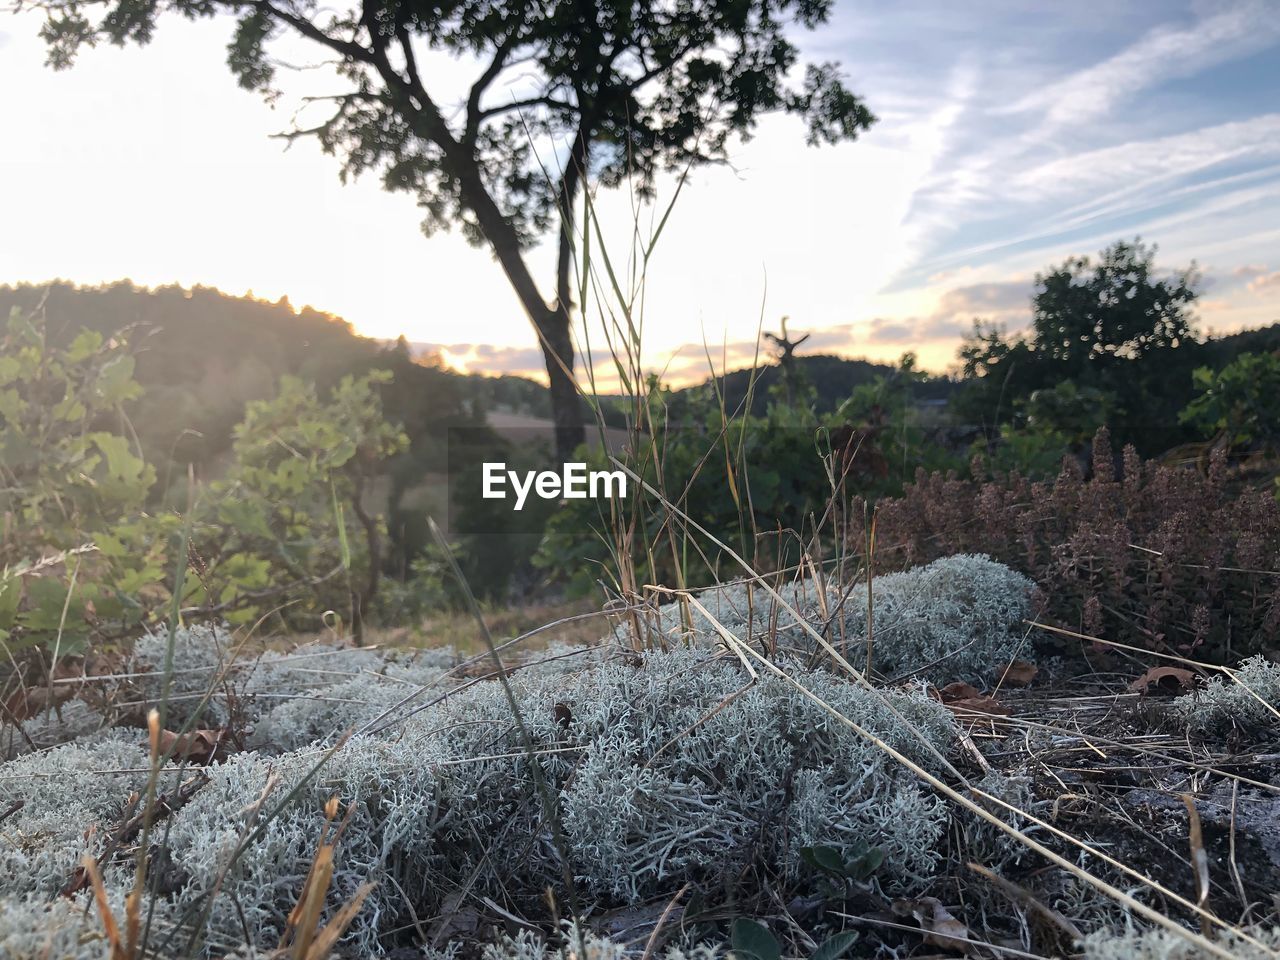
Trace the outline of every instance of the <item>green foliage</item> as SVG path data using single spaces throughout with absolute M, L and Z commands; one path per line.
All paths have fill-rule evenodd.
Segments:
M 1114 359 L 1141 360 L 1156 351 L 1176 347 L 1193 336 L 1190 308 L 1198 296 L 1195 286 L 1198 281 L 1194 266 L 1168 279 L 1154 278 L 1154 248 L 1137 241 L 1119 241 L 1103 251 L 1096 262 L 1087 257 L 1072 258 L 1054 270 L 1037 275 L 1034 302 L 1034 351 L 1061 364 L 1071 374 L 1079 374 L 1089 365 Z
M 745 918 L 739 918 L 731 925 L 730 940 L 733 956 L 740 960 L 781 960 L 781 947 L 777 940 L 765 926 L 757 921 Z
M 1081 387 L 1071 380 L 1064 380 L 1051 387 L 1035 390 L 1028 397 L 1015 400 L 1015 421 L 1000 426 L 998 437 L 992 442 L 981 440 L 974 442 L 971 453 L 986 458 L 988 469 L 1006 472 L 1015 470 L 1026 476 L 1038 478 L 1052 476 L 1061 468 L 1064 455 L 1085 449 L 1098 430 L 1105 425 L 1113 401 L 1108 395 L 1094 387 Z
M 844 851 L 828 846 L 805 847 L 800 851 L 802 860 L 825 876 L 828 881 L 842 889 L 850 883 L 864 883 L 884 864 L 885 852 L 882 848 L 869 846 L 865 840 L 860 840 Z
M 1194 371 L 1194 383 L 1199 395 L 1186 408 L 1180 416 L 1180 421 L 1191 425 L 1205 435 L 1220 433 L 1233 445 L 1259 444 L 1271 451 L 1280 450 L 1280 354 L 1272 353 L 1256 354 L 1246 353 L 1216 372 L 1205 366 Z
M 1046 450 L 1059 438 L 1063 443 L 1058 457 L 1086 441 L 1100 411 L 1117 439 L 1151 455 L 1190 438 L 1178 425 L 1177 416 L 1189 398 L 1191 369 L 1206 349 L 1196 339 L 1191 308 L 1198 296 L 1195 266 L 1168 277 L 1156 277 L 1154 262 L 1156 248 L 1137 241 L 1115 243 L 1095 259 L 1079 256 L 1036 276 L 1032 328 L 1028 336 L 1011 337 L 979 320 L 959 352 L 966 382 L 956 405 L 957 414 L 996 432 L 1002 424 L 1022 422 L 1038 435 L 1035 447 Z
M 286 298 L 275 302 L 224 294 L 212 288 L 168 286 L 150 289 L 123 282 L 88 288 L 60 282 L 46 285 L 0 286 L 0 317 L 15 307 L 32 314 L 40 304 L 49 348 L 67 349 L 80 330 L 91 330 L 105 341 L 127 339 L 136 346 L 133 379 L 145 391 L 128 405 L 131 429 L 124 432 L 132 444 L 135 432 L 142 456 L 158 475 L 145 504 L 149 510 L 185 509 L 193 493 L 187 489 L 188 470 L 201 485 L 222 478 L 232 457 L 233 432 L 251 402 L 273 398 L 282 376 L 300 377 L 324 396 L 346 375 L 359 377 L 377 368 L 392 371 L 395 380 L 378 388 L 385 418 L 404 427 L 412 449 L 395 464 L 410 482 L 393 490 L 388 515 L 397 511 L 396 495 L 413 499 L 413 486 L 424 474 L 443 470 L 443 446 L 437 439 L 445 426 L 476 423 L 475 412 L 499 406 L 544 417 L 549 410 L 546 387 L 519 378 L 471 376 L 455 373 L 432 356 L 415 355 L 406 341 L 387 346 L 355 333 L 346 321 L 310 307 L 295 308 Z M 407 569 L 417 552 L 409 544 L 404 552 L 395 528 L 390 531 L 397 570 Z
M 49 344 L 43 314 L 27 314 L 15 309 L 9 316 L 0 344 L 0 514 L 4 519 L 0 540 L 0 640 L 7 640 L 10 650 L 49 641 L 64 651 L 77 650 L 93 633 L 109 633 L 142 621 L 166 596 L 153 588 L 168 567 L 167 550 L 173 522 L 144 514 L 143 507 L 156 474 L 139 454 L 125 410 L 142 394 L 133 376 L 134 360 L 123 338 L 107 340 L 95 331 L 83 330 L 63 347 Z
M 277 397 L 248 405 L 244 421 L 235 429 L 234 462 L 225 479 L 211 486 L 209 503 L 201 517 L 205 524 L 201 555 L 207 569 L 194 597 L 237 622 L 255 619 L 262 611 L 257 596 L 273 599 L 296 589 L 296 602 L 285 615 L 288 623 L 360 605 L 353 618 L 368 610 L 376 596 L 386 525 L 366 507 L 371 484 L 388 459 L 408 448 L 407 436 L 384 419 L 377 389 L 391 381 L 389 372 L 375 371 L 359 378 L 345 376 L 323 401 L 313 385 L 291 376 L 283 379 Z
M 790 397 L 778 381 L 762 417 L 724 409 L 721 396 L 706 390 L 674 394 L 654 380 L 648 386 L 646 422 L 659 425 L 653 436 L 643 430 L 620 457 L 627 466 L 698 524 L 754 561 L 767 567 L 788 565 L 799 560 L 801 542 L 828 511 L 833 498 L 855 493 L 873 498 L 898 493 L 920 465 L 942 470 L 956 465 L 948 451 L 929 440 L 915 410 L 916 389 L 923 379 L 908 354 L 890 374 L 859 385 L 832 412 L 818 413 L 812 388 L 794 386 Z M 633 484 L 626 502 L 566 501 L 551 516 L 535 562 L 569 581 L 574 592 L 586 591 L 599 580 L 609 581 L 619 566 L 619 537 L 631 554 L 627 560 L 652 583 L 705 583 L 718 579 L 722 558 L 707 542 L 690 549 L 652 548 L 671 523 L 670 511 Z M 603 453 L 590 455 L 590 469 L 612 469 Z
M 780 960 L 782 953 L 781 945 L 767 927 L 755 920 L 744 918 L 733 920 L 730 930 L 730 956 L 739 960 Z M 859 937 L 853 930 L 832 935 L 823 941 L 810 956 L 809 960 L 838 960 L 846 954 Z

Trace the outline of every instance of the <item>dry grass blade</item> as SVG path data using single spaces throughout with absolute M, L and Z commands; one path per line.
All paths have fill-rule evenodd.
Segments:
M 1194 799 L 1190 794 L 1182 794 L 1181 798 L 1188 812 L 1189 826 L 1189 840 L 1192 864 L 1196 881 L 1197 897 L 1197 905 L 1203 908 L 1207 902 L 1210 891 L 1210 880 L 1208 856 L 1203 843 L 1202 824 Z M 1203 916 L 1201 920 L 1202 931 L 1208 933 L 1209 926 Z
M 673 910 L 690 887 L 691 883 L 685 883 L 667 904 L 657 922 L 647 941 L 640 960 L 650 960 L 660 934 L 664 928 Z
M 291 920 L 296 922 L 293 928 L 294 938 L 291 951 L 294 960 L 303 960 L 308 954 L 334 871 L 334 847 L 324 844 L 319 849 Z
M 350 901 L 339 910 L 332 919 L 316 936 L 302 960 L 323 960 L 329 955 L 337 941 L 358 914 L 370 892 L 374 889 L 374 884 L 370 882 L 362 885 Z
M 125 946 L 121 939 L 119 928 L 110 906 L 102 879 L 93 857 L 86 854 L 82 859 L 81 865 L 89 881 L 108 942 L 110 960 L 130 960 L 129 954 L 125 952 Z
M 988 810 L 841 713 L 783 669 L 735 636 L 707 613 L 719 636 L 734 645 L 735 651 L 754 659 L 762 669 L 789 683 L 833 718 L 888 755 L 949 800 L 961 806 L 1035 852 L 1089 884 L 1135 913 L 1187 940 L 1210 956 L 1231 960 L 1233 955 L 1204 936 L 1187 930 L 1165 915 L 1149 907 L 1123 891 L 1020 832 Z M 970 786 L 972 794 L 1043 826 L 1082 849 L 1120 867 L 1125 866 L 1106 854 L 994 796 Z M 1213 923 L 1230 928 L 1227 924 L 1200 907 L 1146 878 L 1142 878 L 1149 886 L 1164 893 Z M 1274 952 L 1242 930 L 1231 928 L 1242 938 L 1267 952 Z M 1131 867 L 1126 870 L 1140 877 Z

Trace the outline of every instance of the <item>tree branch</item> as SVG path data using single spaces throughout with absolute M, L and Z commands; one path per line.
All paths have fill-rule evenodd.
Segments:
M 544 106 L 552 109 L 571 113 L 579 111 L 579 107 L 567 101 L 558 100 L 549 96 L 539 96 L 514 101 L 480 111 L 477 118 L 476 132 L 478 132 L 479 123 L 498 115 L 534 106 Z
M 354 60 L 366 63 L 371 62 L 371 52 L 353 41 L 346 41 L 330 36 L 310 21 L 304 18 L 288 12 L 274 5 L 267 0 L 251 0 L 254 7 L 265 14 L 287 23 L 304 36 Z M 223 6 L 234 9 L 238 4 L 223 1 Z
M 468 95 L 466 113 L 466 122 L 463 142 L 468 145 L 474 144 L 479 132 L 480 124 L 484 118 L 480 110 L 480 101 L 484 93 L 505 67 L 508 57 L 518 44 L 519 30 L 514 27 L 497 47 L 489 65 L 471 87 Z

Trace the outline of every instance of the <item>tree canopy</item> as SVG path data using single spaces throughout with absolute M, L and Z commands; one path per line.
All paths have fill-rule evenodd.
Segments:
M 1122 442 L 1133 442 L 1146 453 L 1166 449 L 1183 437 L 1176 418 L 1186 401 L 1198 350 L 1174 348 L 1197 345 L 1192 307 L 1198 296 L 1196 265 L 1162 277 L 1154 266 L 1156 247 L 1137 240 L 1113 243 L 1096 258 L 1076 257 L 1036 275 L 1032 298 L 1032 325 L 1027 334 L 1011 338 L 989 324 L 978 323 L 960 352 L 964 376 L 970 380 L 959 405 L 962 414 L 990 425 L 1029 415 L 1024 399 L 1072 380 L 1079 392 L 1075 396 L 1092 396 L 1108 413 L 1113 429 Z
M 169 10 L 194 19 L 230 14 L 237 22 L 227 62 L 242 86 L 274 96 L 283 60 L 272 52 L 277 40 L 308 40 L 331 55 L 339 84 L 308 100 L 320 114 L 297 125 L 287 136 L 312 136 L 341 160 L 344 177 L 377 170 L 386 189 L 411 193 L 422 209 L 427 233 L 458 225 L 471 242 L 490 246 L 535 327 L 547 364 L 561 453 L 581 438 L 571 335 L 574 208 L 585 178 L 611 186 L 627 178 L 640 194 L 650 194 L 660 172 L 726 161 L 731 137 L 749 137 L 764 114 L 783 111 L 803 118 L 811 145 L 851 140 L 876 120 L 861 99 L 847 89 L 835 63 L 809 63 L 797 78 L 800 56 L 788 28 L 811 29 L 828 20 L 833 0 L 589 0 L 408 2 L 377 0 L 336 7 L 303 0 L 36 0 L 47 16 L 42 32 L 52 67 L 68 67 L 83 46 L 150 42 L 160 14 Z M 559 223 L 557 269 L 552 296 L 544 296 L 525 262 L 523 251 Z M 475 76 L 469 86 L 441 90 L 427 62 L 442 55 L 476 61 Z
M 1120 241 L 1104 250 L 1096 261 L 1083 257 L 1070 259 L 1056 269 L 1037 275 L 1034 299 L 1034 346 L 1037 351 L 1076 370 L 1093 361 L 1109 358 L 1139 359 L 1152 350 L 1176 346 L 1194 336 L 1190 308 L 1197 297 L 1195 264 L 1172 277 L 1156 278 L 1154 268 L 1155 247 L 1135 242 Z

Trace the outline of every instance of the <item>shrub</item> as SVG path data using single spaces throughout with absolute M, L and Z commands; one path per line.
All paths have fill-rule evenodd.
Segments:
M 1125 449 L 1121 474 L 1116 477 L 1107 433 L 1101 430 L 1095 439 L 1091 479 L 1066 466 L 1053 482 L 1036 483 L 1014 472 L 983 479 L 981 463 L 974 463 L 974 480 L 920 472 L 901 498 L 881 501 L 876 506 L 876 565 L 905 567 L 958 553 L 983 553 L 1031 577 L 1045 593 L 1050 620 L 1075 631 L 1156 649 L 1190 652 L 1222 661 L 1273 645 L 1280 628 L 1280 580 L 1264 572 L 1280 568 L 1280 504 L 1267 492 L 1229 485 L 1224 456 L 1216 454 L 1207 473 L 1141 460 L 1131 446 Z M 853 544 L 865 543 L 865 531 L 856 524 L 849 537 Z
M 94 331 L 81 330 L 66 346 L 57 346 L 40 313 L 28 317 L 16 308 L 0 326 L 0 516 L 5 518 L 0 534 L 0 638 L 9 652 L 56 643 L 62 655 L 79 650 L 91 641 L 135 628 L 164 603 L 165 594 L 158 586 L 168 566 L 168 536 L 174 520 L 142 512 L 156 473 L 140 456 L 134 439 L 124 431 L 127 410 L 140 394 L 127 335 L 107 340 Z

